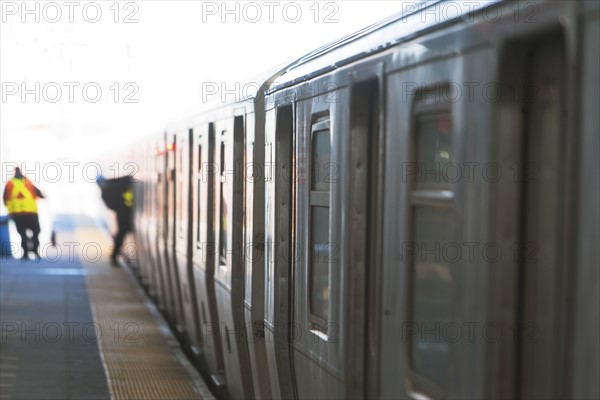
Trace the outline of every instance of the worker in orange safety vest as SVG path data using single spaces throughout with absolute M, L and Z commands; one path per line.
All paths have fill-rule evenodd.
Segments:
M 29 251 L 33 252 L 37 261 L 41 258 L 38 252 L 40 227 L 37 208 L 36 199 L 45 197 L 40 190 L 33 185 L 21 172 L 20 168 L 17 167 L 13 178 L 6 184 L 3 195 L 3 200 L 8 210 L 10 216 L 16 224 L 17 230 L 21 238 L 21 245 L 23 249 L 23 254 L 22 259 L 27 261 Z M 32 231 L 31 246 L 29 245 L 30 240 L 28 236 L 28 231 Z

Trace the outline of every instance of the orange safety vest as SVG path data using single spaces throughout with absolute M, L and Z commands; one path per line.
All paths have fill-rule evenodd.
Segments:
M 6 200 L 6 204 L 9 214 L 28 213 L 38 214 L 35 191 L 32 184 L 25 179 L 17 178 L 13 178 L 7 185 L 13 184 Z

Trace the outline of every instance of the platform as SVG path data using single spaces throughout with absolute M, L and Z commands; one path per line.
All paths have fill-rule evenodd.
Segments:
M 185 357 L 167 325 L 126 268 L 116 268 L 108 265 L 110 238 L 93 219 L 82 216 L 61 216 L 58 222 L 57 248 L 45 247 L 42 261 L 3 258 L 0 269 L 0 399 L 209 399 L 214 398 L 200 376 Z

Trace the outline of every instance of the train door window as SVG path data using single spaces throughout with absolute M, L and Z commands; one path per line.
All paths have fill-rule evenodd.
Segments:
M 245 138 L 244 116 L 235 116 L 234 118 L 233 139 L 234 143 L 232 147 L 233 159 L 232 165 L 234 170 L 237 171 L 240 165 L 246 165 L 244 148 Z M 232 179 L 232 210 L 234 209 L 240 212 L 241 219 L 236 218 L 236 221 L 245 221 L 245 211 L 243 191 L 244 179 Z M 231 221 L 232 239 L 232 244 L 237 242 L 236 232 L 241 232 L 244 228 L 245 224 L 242 224 L 241 230 L 237 225 L 233 227 L 234 221 Z M 233 219 L 234 210 L 231 213 Z M 243 238 L 245 233 L 241 233 Z
M 427 104 L 424 94 L 418 97 L 415 108 L 413 146 L 413 170 L 410 199 L 412 224 L 411 225 L 410 241 L 404 249 L 409 257 L 409 319 L 415 331 L 408 342 L 410 366 L 413 373 L 413 383 L 417 391 L 423 391 L 435 397 L 443 396 L 447 385 L 450 345 L 443 335 L 435 334 L 451 320 L 451 308 L 453 284 L 453 267 L 449 261 L 449 257 L 442 256 L 451 244 L 453 233 L 453 221 L 452 206 L 454 195 L 449 172 L 453 158 L 451 130 L 452 121 L 448 110 L 440 110 L 444 104 Z
M 197 161 L 198 159 L 197 168 L 197 183 L 196 181 L 197 187 L 197 242 L 200 243 L 201 237 L 201 216 L 202 206 L 201 208 L 202 198 L 201 196 L 202 192 L 202 183 L 203 179 L 202 174 L 203 173 L 202 168 L 202 146 L 198 144 L 198 152 Z
M 292 160 L 292 140 L 294 136 L 294 130 L 293 109 L 291 105 L 278 107 L 276 115 L 275 151 L 273 151 L 273 143 L 267 143 L 269 156 L 269 162 L 272 167 L 269 170 L 269 176 L 271 181 L 275 180 L 275 204 L 279 211 L 274 211 L 278 217 L 276 240 L 281 246 L 281 251 L 285 252 L 283 256 L 283 260 L 291 260 L 292 256 L 288 253 L 291 249 L 291 232 L 293 224 L 292 219 L 292 186 L 291 184 L 294 180 Z M 276 169 L 275 173 L 272 172 Z
M 417 123 L 418 131 L 416 139 L 418 167 L 420 176 L 418 180 L 419 189 L 446 190 L 451 189 L 451 184 L 449 180 L 452 176 L 450 169 L 451 158 L 450 127 L 450 114 L 443 112 L 435 114 L 425 114 L 418 117 Z
M 177 221 L 179 229 L 179 234 L 181 238 L 183 235 L 183 228 L 182 224 L 183 216 L 183 182 L 185 174 L 183 169 L 184 161 L 184 143 L 183 138 L 178 149 L 178 155 L 179 161 L 178 172 L 179 170 L 178 179 L 176 192 L 177 204 Z
M 177 154 L 176 149 L 176 139 L 173 135 L 173 142 L 167 146 L 170 151 L 167 152 L 167 163 L 169 171 L 169 177 L 167 185 L 167 209 L 168 235 L 172 239 L 175 232 L 170 229 L 174 228 L 173 221 L 176 216 L 176 202 L 176 180 L 177 176 L 176 171 L 176 158 Z
M 309 316 L 312 327 L 325 332 L 329 316 L 329 299 L 330 283 L 329 279 L 331 246 L 330 239 L 330 201 L 329 194 L 330 190 L 331 150 L 330 122 L 328 116 L 316 120 L 312 126 L 311 137 L 311 163 L 310 224 L 309 233 L 310 237 L 309 266 L 309 291 L 310 295 L 309 306 Z
M 220 198 L 219 238 L 219 249 L 220 265 L 226 265 L 227 239 L 227 226 L 228 220 L 227 211 L 227 189 L 225 169 L 226 144 L 224 141 L 226 132 L 222 131 L 222 140 L 220 150 L 220 193 L 221 199 Z

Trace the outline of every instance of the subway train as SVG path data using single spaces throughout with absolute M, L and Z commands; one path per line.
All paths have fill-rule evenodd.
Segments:
M 175 120 L 165 128 L 137 143 L 129 158 L 139 166 L 135 184 L 134 237 L 137 258 L 133 268 L 196 364 L 222 398 L 301 399 L 381 398 L 396 399 L 460 398 L 600 398 L 599 380 L 599 249 L 599 71 L 600 3 L 596 1 L 481 1 L 469 2 L 427 1 L 408 5 L 402 13 L 315 50 L 264 76 L 252 91 L 228 102 L 210 104 Z

